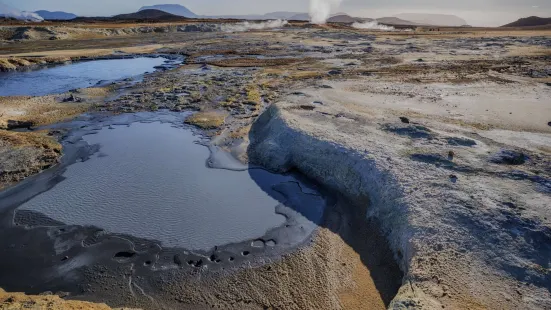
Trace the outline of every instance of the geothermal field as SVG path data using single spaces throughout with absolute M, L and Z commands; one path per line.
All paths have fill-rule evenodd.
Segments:
M 0 309 L 545 309 L 551 309 L 551 27 L 514 25 L 496 28 L 424 25 L 396 19 L 367 20 L 315 10 L 310 21 L 297 19 L 249 20 L 204 17 L 184 18 L 147 8 L 137 13 L 105 18 L 78 18 L 68 21 L 24 21 L 11 18 L 0 19 Z

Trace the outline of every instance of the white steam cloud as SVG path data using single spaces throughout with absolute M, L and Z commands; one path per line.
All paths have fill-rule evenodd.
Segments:
M 265 22 L 255 23 L 245 21 L 245 22 L 235 24 L 231 25 L 223 25 L 221 30 L 228 32 L 243 32 L 251 30 L 262 30 L 267 29 L 280 28 L 288 24 L 287 20 L 277 19 L 279 20 L 273 20 Z
M 2 3 L 0 3 L 0 17 L 16 18 L 17 19 L 21 20 L 38 21 L 42 21 L 43 19 L 42 17 L 35 13 L 31 12 L 23 12 L 11 7 L 6 5 Z
M 331 12 L 339 7 L 342 1 L 343 0 L 310 0 L 310 13 L 311 23 L 316 24 L 325 24 L 327 20 L 330 16 Z
M 357 22 L 353 23 L 352 26 L 353 28 L 362 29 L 380 30 L 387 31 L 393 31 L 396 29 L 393 27 L 380 24 L 376 21 L 372 21 L 368 22 L 362 23 Z

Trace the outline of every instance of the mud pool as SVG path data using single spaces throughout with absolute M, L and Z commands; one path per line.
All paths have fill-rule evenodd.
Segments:
M 136 76 L 153 71 L 155 67 L 163 65 L 168 59 L 160 57 L 137 57 L 139 58 L 116 59 L 84 61 L 71 64 L 33 70 L 24 72 L 12 72 L 0 73 L 0 96 L 42 96 L 42 95 L 63 93 L 72 89 L 89 87 L 106 82 L 119 80 Z
M 197 143 L 200 138 L 182 123 L 186 115 L 145 113 L 140 115 L 124 115 L 113 118 L 100 124 L 74 122 L 80 128 L 70 136 L 66 144 L 83 143 L 93 153 L 88 157 L 67 166 L 61 173 L 61 180 L 52 187 L 19 206 L 18 212 L 33 212 L 67 225 L 96 226 L 108 232 L 158 241 L 164 246 L 206 251 L 217 246 L 245 242 L 254 247 L 260 245 L 258 240 L 271 240 L 267 244 L 272 246 L 276 243 L 294 244 L 309 236 L 322 218 L 326 201 L 311 184 L 290 175 L 277 175 L 258 168 L 235 169 L 240 166 L 234 162 L 223 152 L 210 152 L 208 147 Z M 282 230 L 291 227 L 293 223 L 301 232 L 282 239 Z M 219 167 L 228 167 L 233 169 L 215 169 L 207 167 L 207 160 Z

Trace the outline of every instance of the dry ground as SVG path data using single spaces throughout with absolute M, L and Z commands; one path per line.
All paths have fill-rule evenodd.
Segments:
M 472 29 L 444 29 L 440 32 L 383 33 L 328 26 L 323 28 L 227 34 L 209 33 L 146 34 L 81 40 L 35 41 L 0 46 L 1 61 L 26 65 L 27 58 L 44 60 L 109 54 L 119 51 L 130 53 L 163 52 L 190 56 L 187 65 L 171 71 L 154 73 L 115 100 L 104 100 L 117 89 L 80 91 L 85 100 L 81 105 L 62 103 L 54 96 L 31 98 L 1 98 L 1 120 L 23 120 L 43 124 L 71 117 L 87 109 L 127 113 L 144 109 L 201 110 L 188 121 L 210 131 L 213 141 L 244 161 L 251 159 L 277 170 L 296 168 L 347 197 L 352 203 L 332 212 L 324 228 L 315 236 L 313 245 L 271 264 L 221 277 L 216 288 L 206 281 L 191 294 L 182 285 L 171 286 L 162 298 L 181 296 L 193 307 L 305 309 L 373 309 L 390 307 L 436 309 L 545 309 L 551 307 L 550 285 L 549 212 L 544 206 L 551 202 L 547 191 L 551 153 L 551 103 L 549 30 L 535 31 Z M 58 148 L 46 147 L 42 136 L 3 131 L 4 151 L 18 150 L 21 144 L 33 143 L 33 152 Z M 487 158 L 501 148 L 512 149 L 532 158 L 528 165 L 512 167 L 489 163 Z M 366 214 L 379 223 L 386 240 L 378 239 L 365 218 Z M 395 260 L 405 274 L 398 296 L 388 280 L 400 277 Z M 119 303 L 115 291 L 106 295 L 110 303 Z M 123 27 L 119 25 L 94 25 L 94 28 Z M 387 243 L 394 257 L 384 254 Z M 409 124 L 402 123 L 398 117 L 409 117 Z M 261 123 L 255 120 L 268 108 Z M 476 147 L 460 145 L 475 140 Z M 372 198 L 368 208 L 364 196 Z

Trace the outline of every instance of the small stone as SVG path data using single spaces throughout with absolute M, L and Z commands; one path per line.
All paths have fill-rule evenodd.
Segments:
M 548 122 L 548 126 L 551 126 L 551 122 Z
M 406 117 L 400 117 L 401 122 L 404 123 L 409 124 L 410 122 L 408 118 Z
M 457 182 L 458 178 L 456 175 L 452 174 L 449 176 L 449 177 L 452 182 L 455 183 Z
M 24 121 L 8 120 L 7 123 L 7 128 L 8 130 L 21 129 L 30 129 L 34 124 L 33 122 L 29 121 Z
M 497 153 L 490 157 L 490 162 L 498 164 L 515 165 L 521 165 L 525 163 L 528 158 L 526 155 L 520 152 L 515 151 L 511 150 L 502 149 Z
M 449 151 L 448 153 L 448 157 L 451 161 L 453 159 L 455 155 L 454 151 Z
M 49 296 L 53 295 L 53 292 L 51 291 L 46 291 L 39 294 L 41 296 Z
M 173 260 L 175 264 L 181 266 L 183 264 L 181 259 L 179 255 L 174 255 Z
M 63 99 L 63 102 L 80 102 L 83 100 L 80 98 L 73 95 L 75 94 L 69 94 L 71 95 L 67 98 Z

